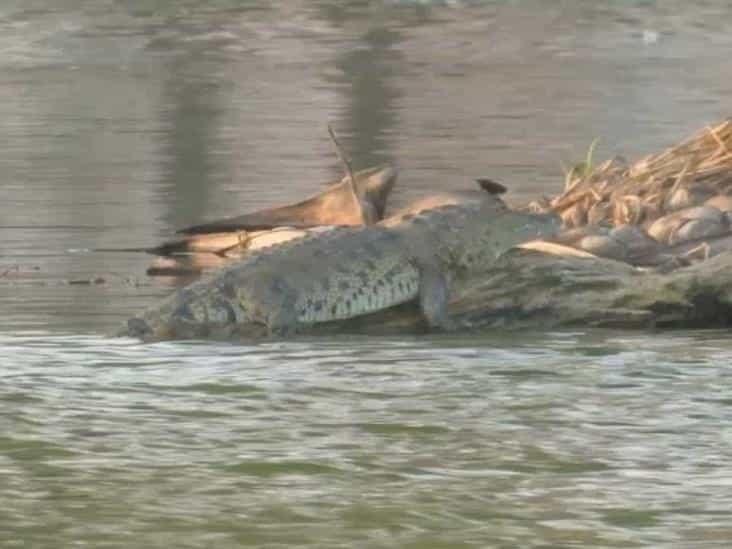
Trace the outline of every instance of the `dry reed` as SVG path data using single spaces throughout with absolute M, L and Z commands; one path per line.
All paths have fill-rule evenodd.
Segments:
M 544 207 L 559 213 L 568 227 L 598 224 L 615 226 L 627 223 L 645 225 L 670 212 L 700 204 L 716 195 L 732 195 L 732 119 L 728 119 L 712 127 L 706 127 L 685 141 L 658 154 L 648 156 L 629 166 L 620 158 L 611 159 L 593 168 L 588 162 L 567 173 L 564 192 L 549 201 Z

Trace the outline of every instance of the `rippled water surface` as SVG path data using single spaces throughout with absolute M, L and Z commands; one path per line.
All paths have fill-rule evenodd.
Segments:
M 162 344 L 144 346 L 124 340 L 28 333 L 0 338 L 9 367 L 3 369 L 0 390 L 4 424 L 0 442 L 1 499 L 0 531 L 8 547 L 38 546 L 143 547 L 232 547 L 238 544 L 268 547 L 438 547 L 695 546 L 725 545 L 732 536 L 729 423 L 732 418 L 729 363 L 732 357 L 725 333 L 649 337 L 608 334 L 547 333 L 512 340 L 507 337 L 321 341 L 258 345 Z
M 105 336 L 127 318 L 171 292 L 166 283 L 145 277 L 149 255 L 97 249 L 146 247 L 158 243 L 182 226 L 299 199 L 343 174 L 325 129 L 331 121 L 358 168 L 389 160 L 402 168 L 393 205 L 431 191 L 468 185 L 472 177 L 487 176 L 508 184 L 515 202 L 560 190 L 563 164 L 582 159 L 593 138 L 601 138 L 595 156 L 637 156 L 658 150 L 729 114 L 732 6 L 722 1 L 541 2 L 275 1 L 6 0 L 0 4 L 0 339 L 0 547 L 471 547 L 729 547 L 732 536 L 731 345 L 728 332 L 625 333 L 621 332 L 497 333 L 442 337 L 304 339 L 255 345 L 187 343 L 145 344 Z

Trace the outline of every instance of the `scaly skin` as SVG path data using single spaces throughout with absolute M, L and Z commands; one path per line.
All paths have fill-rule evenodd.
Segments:
M 484 271 L 505 251 L 525 241 L 554 234 L 559 226 L 557 217 L 509 211 L 499 198 L 481 190 L 449 195 L 447 200 L 427 202 L 429 209 L 413 213 L 420 205 L 370 227 L 341 227 L 263 250 L 226 269 L 177 292 L 157 308 L 129 321 L 125 334 L 146 339 L 190 338 L 241 332 L 242 325 L 258 325 L 271 334 L 284 335 L 311 324 L 341 320 L 374 312 L 418 298 L 424 318 L 431 327 L 446 328 L 451 325 L 447 314 L 448 288 L 456 282 Z

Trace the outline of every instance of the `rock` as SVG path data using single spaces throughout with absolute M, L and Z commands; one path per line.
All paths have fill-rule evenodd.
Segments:
M 714 236 L 724 234 L 725 230 L 728 230 L 729 224 L 726 218 L 719 209 L 709 206 L 697 206 L 669 214 L 655 221 L 647 227 L 647 234 L 659 242 L 666 244 L 677 244 L 691 238 L 699 238 L 693 235 Z M 691 227 L 684 229 L 682 228 L 691 222 L 696 222 Z

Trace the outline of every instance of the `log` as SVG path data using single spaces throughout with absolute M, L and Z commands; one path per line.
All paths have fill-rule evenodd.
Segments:
M 666 273 L 633 267 L 625 263 L 599 258 L 559 257 L 523 250 L 517 250 L 507 255 L 486 277 L 460 292 L 459 297 L 451 304 L 453 313 L 460 317 L 464 325 L 471 327 L 502 326 L 516 328 L 532 327 L 539 328 L 582 326 L 625 328 L 652 328 L 656 327 L 697 328 L 729 326 L 732 322 L 732 253 L 723 253 L 712 259 Z

